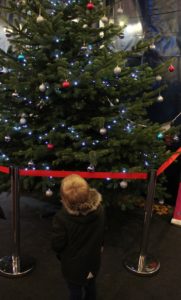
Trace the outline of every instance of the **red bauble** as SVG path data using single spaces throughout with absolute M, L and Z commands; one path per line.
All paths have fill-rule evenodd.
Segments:
M 94 4 L 91 2 L 90 2 L 86 5 L 87 9 L 91 10 L 94 9 Z
M 47 146 L 48 149 L 51 150 L 54 148 L 54 144 L 50 143 L 48 143 Z
M 166 135 L 164 139 L 165 140 L 165 144 L 168 146 L 171 146 L 173 143 L 173 137 L 169 135 Z
M 71 87 L 70 86 L 70 82 L 67 80 L 66 80 L 62 83 L 62 87 L 65 88 Z
M 175 67 L 171 64 L 168 68 L 168 69 L 170 72 L 174 72 L 175 71 Z

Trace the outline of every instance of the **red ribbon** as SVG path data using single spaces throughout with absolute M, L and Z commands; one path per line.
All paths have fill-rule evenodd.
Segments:
M 111 179 L 145 179 L 149 178 L 147 173 L 142 173 L 116 172 L 91 172 L 71 171 L 62 171 L 42 170 L 30 170 L 20 169 L 19 172 L 20 176 L 26 176 L 47 177 L 60 177 L 58 178 L 64 177 L 71 174 L 77 174 L 84 178 L 106 179 L 110 178 Z M 176 152 L 161 165 L 157 171 L 157 176 L 158 176 L 171 164 L 176 160 L 181 153 L 181 146 Z M 0 166 L 0 172 L 8 174 L 10 173 L 10 171 L 9 167 Z

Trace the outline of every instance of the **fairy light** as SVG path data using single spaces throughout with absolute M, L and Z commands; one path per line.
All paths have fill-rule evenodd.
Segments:
M 12 126 L 14 127 L 12 128 L 16 131 L 22 130 L 21 129 L 21 127 Z
M 146 167 L 150 166 L 149 162 L 148 161 L 144 161 L 144 163 Z

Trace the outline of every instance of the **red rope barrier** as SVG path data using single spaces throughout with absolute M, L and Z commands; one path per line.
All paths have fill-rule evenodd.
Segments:
M 125 172 L 127 173 L 121 172 L 91 172 L 71 171 L 60 171 L 42 170 L 20 170 L 20 175 L 23 176 L 31 176 L 50 177 L 64 177 L 71 174 L 77 174 L 85 178 L 91 178 L 102 179 L 106 178 L 115 179 L 147 179 L 147 173 L 131 173 Z
M 85 178 L 106 179 L 106 178 L 115 179 L 145 179 L 149 178 L 147 173 L 142 173 L 116 172 L 91 172 L 71 171 L 62 171 L 42 170 L 30 170 L 20 169 L 19 172 L 20 176 L 26 176 L 47 177 L 60 177 L 58 178 L 64 177 L 71 174 L 77 174 Z M 176 160 L 181 153 L 181 146 L 176 152 L 161 165 L 157 171 L 157 176 L 158 176 L 171 164 Z M 10 171 L 9 167 L 0 166 L 0 172 L 8 174 L 10 173 Z
M 158 176 L 165 171 L 166 168 L 167 170 L 168 166 L 169 166 L 176 160 L 181 153 L 181 146 L 178 150 L 177 148 L 177 151 L 162 164 L 157 171 L 157 176 Z
M 9 167 L 0 166 L 0 172 L 8 174 L 10 173 Z

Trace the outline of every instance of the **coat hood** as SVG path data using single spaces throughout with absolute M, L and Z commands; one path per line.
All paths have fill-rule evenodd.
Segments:
M 91 189 L 90 188 L 88 200 L 83 203 L 76 203 L 72 204 L 67 202 L 61 201 L 65 209 L 69 214 L 78 216 L 79 215 L 86 215 L 96 210 L 100 204 L 102 200 L 102 197 L 100 193 L 95 189 Z

